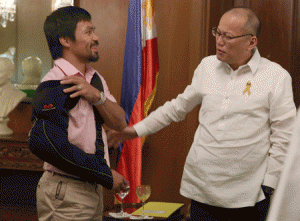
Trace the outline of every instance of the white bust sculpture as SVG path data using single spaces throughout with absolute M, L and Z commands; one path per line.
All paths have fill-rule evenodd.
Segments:
M 14 132 L 9 128 L 8 128 L 7 124 L 9 120 L 8 116 L 11 111 L 26 97 L 26 94 L 23 92 L 14 88 L 10 80 L 14 73 L 14 65 L 13 61 L 8 58 L 4 57 L 0 57 L 0 112 L 0 135 L 2 136 L 9 135 L 10 135 Z
M 7 48 L 9 49 L 4 53 L 0 55 L 0 57 L 4 57 L 9 58 L 12 62 L 14 60 L 15 50 L 16 50 L 15 47 L 9 47 L 11 48 Z
M 22 62 L 22 73 L 25 79 L 22 83 L 22 85 L 38 85 L 40 82 L 40 80 L 42 72 L 42 62 L 40 58 L 33 56 L 32 56 L 25 58 Z

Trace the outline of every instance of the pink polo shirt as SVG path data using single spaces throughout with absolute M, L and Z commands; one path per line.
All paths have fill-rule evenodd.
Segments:
M 69 117 L 68 138 L 71 143 L 77 146 L 81 149 L 87 153 L 94 154 L 96 150 L 95 144 L 96 138 L 96 129 L 93 108 L 91 104 L 84 98 L 80 98 L 79 102 L 77 104 L 69 113 Z M 55 65 L 46 75 L 42 80 L 42 82 L 50 80 L 60 80 L 66 76 L 72 76 L 74 75 L 84 77 L 89 84 L 95 72 L 97 73 L 101 79 L 106 97 L 111 101 L 116 102 L 115 98 L 112 96 L 104 79 L 95 69 L 88 65 L 86 67 L 86 71 L 85 76 L 81 73 L 71 64 L 67 60 L 60 58 L 55 61 Z M 105 158 L 108 165 L 110 165 L 109 160 L 107 137 L 104 129 L 102 127 L 102 134 L 104 145 Z M 63 170 L 63 168 L 59 169 L 46 162 L 44 164 L 44 170 L 67 174 Z

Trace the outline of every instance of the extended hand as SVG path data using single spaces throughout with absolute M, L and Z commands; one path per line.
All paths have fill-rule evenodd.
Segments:
M 91 103 L 93 103 L 97 102 L 100 98 L 100 91 L 94 87 L 85 80 L 85 78 L 77 76 L 68 76 L 64 78 L 63 78 L 61 82 L 61 84 L 75 84 L 75 85 L 69 88 L 62 90 L 66 93 L 75 92 L 69 96 L 72 98 L 77 97 L 77 96 L 81 96 L 83 97 Z
M 124 141 L 133 139 L 137 137 L 138 136 L 134 128 L 132 127 L 127 126 L 123 131 L 119 132 L 118 132 L 114 130 L 109 130 L 107 133 L 108 146 L 111 147 L 118 148 L 119 145 L 124 142 Z

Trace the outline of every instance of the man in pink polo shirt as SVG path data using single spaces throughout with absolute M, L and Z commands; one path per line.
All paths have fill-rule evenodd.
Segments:
M 102 139 L 100 134 L 100 140 L 104 145 L 105 159 L 101 157 L 98 159 L 104 169 L 99 176 L 100 178 L 93 183 L 87 179 L 85 183 L 84 168 L 88 173 L 90 164 L 83 162 L 80 165 L 80 170 L 72 170 L 65 168 L 64 164 L 55 163 L 56 167 L 45 161 L 44 168 L 45 171 L 39 182 L 37 189 L 37 208 L 39 220 L 102 220 L 103 201 L 102 190 L 102 186 L 118 191 L 125 189 L 129 182 L 114 170 L 109 169 L 109 165 L 106 135 L 103 128 L 99 128 L 95 118 L 95 109 L 101 115 L 102 119 L 107 126 L 115 130 L 120 131 L 124 129 L 127 125 L 124 110 L 117 104 L 115 99 L 110 93 L 104 78 L 87 63 L 99 60 L 98 49 L 98 38 L 94 32 L 95 28 L 91 21 L 91 15 L 85 10 L 77 7 L 69 6 L 57 10 L 47 17 L 44 25 L 44 29 L 52 57 L 55 61 L 55 65 L 50 71 L 42 80 L 43 83 L 59 80 L 61 85 L 72 85 L 63 90 L 63 93 L 71 93 L 70 98 L 80 98 L 75 107 L 68 112 L 69 118 L 67 132 L 68 141 L 83 151 L 82 155 L 78 154 L 71 157 L 82 159 L 81 158 L 85 153 L 87 158 L 96 155 L 98 158 L 101 154 L 97 155 L 95 143 L 99 142 L 98 138 L 98 134 L 102 132 Z M 103 87 L 103 91 L 93 86 L 91 81 L 95 74 L 101 80 Z M 67 147 L 58 145 L 54 148 L 62 149 Z M 45 105 L 46 110 L 53 106 Z

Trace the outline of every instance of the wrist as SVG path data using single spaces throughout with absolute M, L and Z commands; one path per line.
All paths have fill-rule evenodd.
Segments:
M 133 127 L 128 126 L 122 131 L 129 135 L 131 139 L 133 139 L 137 137 L 138 137 L 138 135 L 136 131 Z
M 94 102 L 93 103 L 94 106 L 102 105 L 106 100 L 106 96 L 105 96 L 104 92 L 100 92 L 100 95 L 96 101 Z

